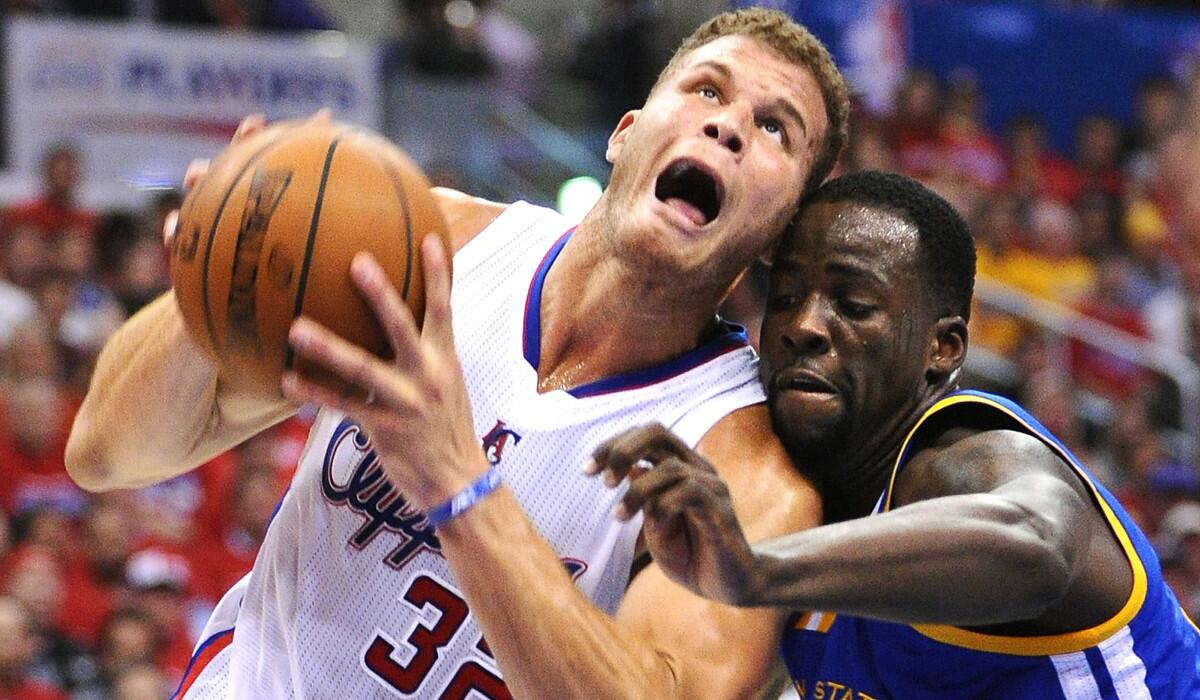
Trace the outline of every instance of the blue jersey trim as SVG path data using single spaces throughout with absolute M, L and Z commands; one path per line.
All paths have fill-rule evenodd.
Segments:
M 663 381 L 691 370 L 722 355 L 749 345 L 746 329 L 738 325 L 722 321 L 722 332 L 704 344 L 661 365 L 605 378 L 569 389 L 567 393 L 576 398 L 584 398 L 622 391 L 638 389 Z M 538 266 L 530 285 L 526 300 L 523 323 L 523 357 L 536 372 L 540 362 L 540 316 L 542 293 L 545 279 L 550 269 L 575 230 L 571 228 L 552 246 Z
M 575 230 L 574 226 L 555 242 L 538 266 L 527 294 L 524 316 L 523 339 L 523 354 L 527 362 L 536 370 L 540 362 L 540 315 L 542 291 L 546 275 Z
M 1101 696 L 1102 700 L 1120 700 L 1116 690 L 1110 673 L 1102 653 L 1098 647 L 1091 647 L 1083 651 Z
M 229 635 L 233 634 L 235 628 L 232 627 L 225 630 L 219 631 L 215 633 L 198 646 L 190 659 L 177 687 L 168 700 L 175 700 L 180 694 L 184 685 L 192 671 L 194 665 L 208 647 Z

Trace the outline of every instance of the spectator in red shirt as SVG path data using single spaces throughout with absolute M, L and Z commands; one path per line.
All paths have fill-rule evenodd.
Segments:
M 32 226 L 49 239 L 68 229 L 77 229 L 89 235 L 94 234 L 98 219 L 95 213 L 79 206 L 77 200 L 77 191 L 81 170 L 81 157 L 76 148 L 68 144 L 60 144 L 51 147 L 44 155 L 42 161 L 42 192 L 38 197 L 15 205 L 8 210 L 4 217 L 7 229 L 23 226 Z
M 1071 203 L 1080 194 L 1081 178 L 1075 167 L 1066 159 L 1050 151 L 1047 147 L 1044 125 L 1040 119 L 1031 115 L 1024 115 L 1015 118 L 1010 122 L 1008 130 L 1008 188 L 1022 198 L 1032 199 L 1042 196 L 1051 198 L 1063 203 Z
M 32 628 L 29 615 L 20 603 L 8 596 L 0 596 L 0 651 L 0 700 L 66 700 L 67 696 L 62 690 L 33 679 L 29 672 L 31 662 L 36 652 L 38 641 Z
M 1094 114 L 1085 117 L 1078 123 L 1076 137 L 1076 159 L 1083 181 L 1083 189 L 1096 189 L 1113 196 L 1120 196 L 1123 190 L 1124 178 L 1120 163 L 1121 132 L 1118 123 L 1109 116 Z
M 110 615 L 126 596 L 125 579 L 125 567 L 135 544 L 132 518 L 128 511 L 116 503 L 98 500 L 93 502 L 85 517 L 82 528 L 83 548 L 69 565 L 66 580 L 66 595 L 63 618 L 66 633 L 78 641 L 89 646 L 95 643 L 98 634 Z
M 218 536 L 210 538 L 194 550 L 193 569 L 198 573 L 196 585 L 197 592 L 214 604 L 235 583 L 250 571 L 264 537 L 276 503 L 280 496 L 276 475 L 270 465 L 245 461 L 239 466 L 232 490 L 224 527 Z
M 171 679 L 181 678 L 190 659 L 197 637 L 190 626 L 189 615 L 196 611 L 196 602 L 190 595 L 193 577 L 190 564 L 182 554 L 159 547 L 150 547 L 131 555 L 126 568 L 126 580 L 133 594 L 133 607 L 152 619 L 164 641 L 157 661 L 160 669 Z
M 13 552 L 4 587 L 6 594 L 21 604 L 28 615 L 29 625 L 39 640 L 27 663 L 34 675 L 67 691 L 90 681 L 94 670 L 82 648 L 62 633 L 61 618 L 65 590 L 63 584 L 63 566 L 58 556 L 47 548 L 35 545 L 22 545 Z
M 961 178 L 989 192 L 996 192 L 1007 180 L 1004 152 L 998 141 L 988 131 L 983 120 L 983 96 L 975 77 L 967 72 L 955 76 L 948 86 L 942 120 L 939 127 L 939 142 L 944 161 L 944 168 L 941 176 L 956 180 Z
M 36 505 L 50 505 L 70 515 L 81 515 L 85 502 L 85 494 L 70 479 L 65 470 L 64 451 L 74 404 L 54 379 L 32 376 L 18 378 L 8 384 L 0 403 L 0 472 L 3 476 L 0 498 L 11 514 Z
M 941 117 L 941 88 L 935 73 L 922 69 L 913 69 L 906 77 L 897 94 L 896 107 L 892 130 L 898 165 L 903 172 L 919 179 L 929 176 L 937 170 L 942 157 L 940 148 L 938 131 Z
M 162 639 L 156 624 L 147 614 L 131 608 L 125 608 L 116 611 L 105 621 L 99 635 L 95 650 L 98 672 L 93 682 L 87 686 L 76 690 L 72 695 L 72 700 L 107 700 L 118 695 L 117 689 L 127 670 L 155 664 L 161 655 Z M 167 689 L 158 694 L 157 700 L 167 697 L 172 689 Z M 162 672 L 155 667 L 155 674 L 160 678 L 164 678 Z

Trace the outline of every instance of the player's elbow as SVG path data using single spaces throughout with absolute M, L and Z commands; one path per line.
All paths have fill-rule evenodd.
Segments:
M 66 446 L 65 463 L 67 473 L 80 488 L 90 492 L 101 492 L 115 489 L 121 486 L 113 477 L 114 471 L 111 467 L 102 448 L 94 436 L 88 430 L 85 422 L 78 418 L 72 429 Z
M 1006 507 L 1007 531 L 1006 548 L 1012 559 L 1011 570 L 1024 572 L 1017 580 L 1004 584 L 1013 586 L 1012 591 L 1016 594 L 1014 602 L 1020 609 L 1021 617 L 1036 617 L 1060 602 L 1066 595 L 1071 584 L 1073 567 L 1070 551 L 1065 542 L 1064 529 L 1067 525 L 1018 503 L 1008 503 Z

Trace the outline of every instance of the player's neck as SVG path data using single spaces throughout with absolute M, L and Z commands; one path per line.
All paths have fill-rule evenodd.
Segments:
M 839 448 L 830 450 L 819 459 L 819 475 L 825 500 L 825 518 L 827 522 L 837 522 L 869 515 L 889 484 L 902 447 L 907 437 L 929 406 L 936 400 L 936 396 L 926 396 L 892 414 L 893 418 L 884 424 L 873 427 L 856 429 L 855 435 L 871 435 L 869 440 L 853 440 Z
M 582 230 L 565 247 L 546 277 L 542 295 L 539 376 L 539 390 L 567 389 L 627 372 L 656 366 L 687 352 L 701 343 L 712 331 L 719 295 L 681 293 L 682 285 L 672 285 L 661 279 L 648 279 L 645 269 L 634 269 L 610 254 L 599 237 Z

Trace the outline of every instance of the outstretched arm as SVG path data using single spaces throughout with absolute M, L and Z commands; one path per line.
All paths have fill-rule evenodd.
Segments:
M 907 466 L 903 478 L 921 485 L 913 490 L 914 502 L 881 515 L 833 524 L 750 545 L 742 533 L 728 497 L 714 470 L 703 458 L 677 445 L 651 470 L 641 475 L 628 459 L 614 459 L 602 450 L 597 455 L 598 468 L 610 482 L 633 475 L 625 501 L 627 513 L 643 511 L 651 550 L 670 577 L 694 591 L 736 605 L 826 610 L 907 623 L 933 623 L 972 626 L 1038 619 L 1058 604 L 1084 570 L 1098 515 L 1065 465 L 1037 439 L 1017 433 L 993 431 L 966 437 L 945 448 L 928 450 Z

